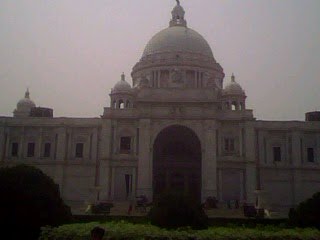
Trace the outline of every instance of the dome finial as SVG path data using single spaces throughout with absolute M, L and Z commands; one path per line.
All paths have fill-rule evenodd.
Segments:
M 235 77 L 234 73 L 232 73 L 231 80 L 233 82 L 235 82 Z
M 25 93 L 25 98 L 30 99 L 30 94 L 29 89 L 28 87 Z
M 172 18 L 170 22 L 170 27 L 177 26 L 181 26 L 186 27 L 187 25 L 187 23 L 185 19 L 184 18 L 185 12 L 183 8 L 180 4 L 180 0 L 176 0 L 177 4 L 172 11 Z
M 121 75 L 121 80 L 124 81 L 125 81 L 125 76 L 124 71 Z

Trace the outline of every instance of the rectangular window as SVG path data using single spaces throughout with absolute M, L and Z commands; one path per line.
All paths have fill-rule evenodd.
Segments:
M 273 161 L 276 162 L 280 162 L 281 160 L 281 148 L 279 147 L 273 147 Z
M 84 145 L 83 143 L 78 143 L 76 144 L 76 148 L 75 157 L 77 158 L 81 158 L 83 157 L 83 153 Z
M 312 148 L 307 148 L 307 156 L 308 162 L 314 162 L 314 149 Z
M 130 153 L 131 147 L 131 137 L 121 137 L 120 142 L 120 153 Z
M 224 150 L 227 152 L 234 152 L 235 150 L 235 142 L 234 138 L 226 138 L 224 141 Z
M 19 144 L 17 142 L 13 142 L 11 148 L 11 156 L 13 157 L 17 157 L 18 156 L 19 148 Z
M 43 156 L 46 158 L 50 157 L 51 149 L 51 143 L 45 143 L 44 146 L 44 152 Z
M 34 157 L 35 153 L 35 143 L 28 143 L 27 153 L 27 157 Z

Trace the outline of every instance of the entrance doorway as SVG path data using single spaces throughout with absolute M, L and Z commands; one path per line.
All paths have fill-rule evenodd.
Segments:
M 166 191 L 175 192 L 180 192 L 191 196 L 200 203 L 201 197 L 201 144 L 195 133 L 190 129 L 186 127 L 178 125 L 174 125 L 166 128 L 159 133 L 154 143 L 153 150 L 153 189 L 155 197 L 160 194 Z

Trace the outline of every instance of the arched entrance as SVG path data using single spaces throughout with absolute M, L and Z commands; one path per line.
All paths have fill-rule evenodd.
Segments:
M 173 125 L 162 130 L 158 135 L 154 143 L 153 150 L 153 191 L 155 197 L 165 191 L 181 192 L 190 195 L 200 202 L 201 198 L 201 144 L 195 133 L 190 129 L 186 127 L 178 125 Z

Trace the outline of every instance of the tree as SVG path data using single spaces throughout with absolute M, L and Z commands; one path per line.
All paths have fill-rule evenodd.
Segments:
M 302 227 L 315 227 L 319 229 L 320 229 L 320 192 L 319 192 L 317 193 L 316 193 L 310 198 L 303 202 L 298 205 L 296 209 L 290 209 L 289 216 L 289 220 L 292 225 Z
M 41 227 L 46 225 L 55 226 L 66 223 L 71 219 L 71 212 L 69 207 L 65 205 L 60 196 L 59 188 L 50 177 L 46 175 L 40 170 L 34 167 L 23 165 L 19 165 L 14 167 L 6 167 L 0 169 L 0 191 L 1 195 L 0 200 L 0 209 L 1 215 L 0 226 L 5 227 L 3 231 L 9 231 L 11 228 L 10 232 L 7 232 L 12 239 L 17 239 L 21 237 L 25 239 L 35 239 L 38 237 Z
M 180 193 L 165 193 L 158 197 L 150 211 L 149 216 L 152 224 L 155 225 L 166 228 L 173 228 L 184 227 L 189 226 L 195 229 L 200 229 L 207 228 L 208 224 L 208 219 L 205 213 L 200 204 L 194 201 L 190 197 Z

